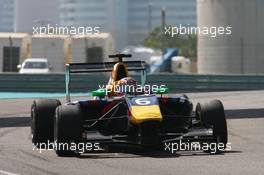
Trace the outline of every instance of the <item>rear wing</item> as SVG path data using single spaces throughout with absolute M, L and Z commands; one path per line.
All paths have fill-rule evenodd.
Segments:
M 65 80 L 66 90 L 66 98 L 67 102 L 70 102 L 70 86 L 71 74 L 78 73 L 87 73 L 106 72 L 111 72 L 113 68 L 113 66 L 118 62 L 102 62 L 100 63 L 74 63 L 66 64 Z M 123 63 L 125 64 L 129 72 L 130 71 L 140 71 L 141 73 L 141 84 L 144 85 L 146 81 L 146 63 L 143 61 L 125 61 L 121 63 Z
M 68 66 L 70 74 L 71 73 L 84 73 L 103 72 L 111 72 L 113 68 L 113 66 L 118 62 L 104 62 L 100 63 L 76 63 L 66 64 L 66 69 Z M 147 64 L 143 61 L 127 61 L 125 62 L 121 62 L 124 63 L 127 67 L 128 71 L 139 71 L 144 70 L 146 69 L 145 65 Z

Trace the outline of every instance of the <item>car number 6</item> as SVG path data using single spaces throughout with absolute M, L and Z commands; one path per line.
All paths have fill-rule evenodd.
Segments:
M 135 100 L 136 104 L 141 105 L 149 105 L 151 102 L 146 98 L 139 98 L 141 99 L 137 99 Z

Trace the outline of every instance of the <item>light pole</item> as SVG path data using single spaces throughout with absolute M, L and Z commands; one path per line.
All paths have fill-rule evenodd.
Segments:
M 152 27 L 152 4 L 150 1 L 148 4 L 148 29 L 149 35 L 151 33 Z
M 162 51 L 164 54 L 165 48 L 165 30 L 166 20 L 165 22 L 166 17 L 166 13 L 165 8 L 162 8 L 161 13 L 161 33 L 162 31 L 161 37 L 161 41 L 162 39 L 161 44 Z

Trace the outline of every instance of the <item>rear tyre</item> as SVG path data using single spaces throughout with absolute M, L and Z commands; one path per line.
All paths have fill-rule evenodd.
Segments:
M 57 155 L 60 156 L 66 157 L 67 156 L 76 156 L 78 151 L 79 150 L 73 150 L 70 148 L 78 148 L 77 145 L 81 142 L 82 138 L 82 113 L 81 109 L 79 105 L 63 105 L 65 106 L 60 106 L 56 109 L 54 127 L 54 138 L 56 145 L 57 145 L 55 150 Z M 71 147 L 74 143 L 75 147 Z
M 36 147 L 40 148 L 43 142 L 43 145 L 48 143 L 49 142 L 53 142 L 53 134 L 54 130 L 53 129 L 54 117 L 55 109 L 60 105 L 61 105 L 60 101 L 55 99 L 43 99 L 39 100 L 34 100 L 32 105 L 31 106 L 31 126 L 32 142 Z
M 209 152 L 214 153 L 222 153 L 222 148 L 220 151 L 218 146 L 223 145 L 223 148 L 225 148 L 228 140 L 228 134 L 226 121 L 223 104 L 220 100 L 214 100 L 209 103 L 205 103 L 205 104 L 198 103 L 196 107 L 196 116 L 201 120 L 201 124 L 206 128 L 213 128 L 213 133 L 214 141 L 209 142 L 209 144 L 213 143 L 216 144 L 216 148 L 213 149 L 215 150 L 208 150 Z

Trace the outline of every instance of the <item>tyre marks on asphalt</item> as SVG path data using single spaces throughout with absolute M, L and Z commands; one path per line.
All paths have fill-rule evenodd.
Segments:
M 4 116 L 6 117 L 0 117 L 0 128 L 11 127 L 26 127 L 30 126 L 30 117 L 25 117 L 23 116 L 19 117 L 13 116 L 8 117 Z

